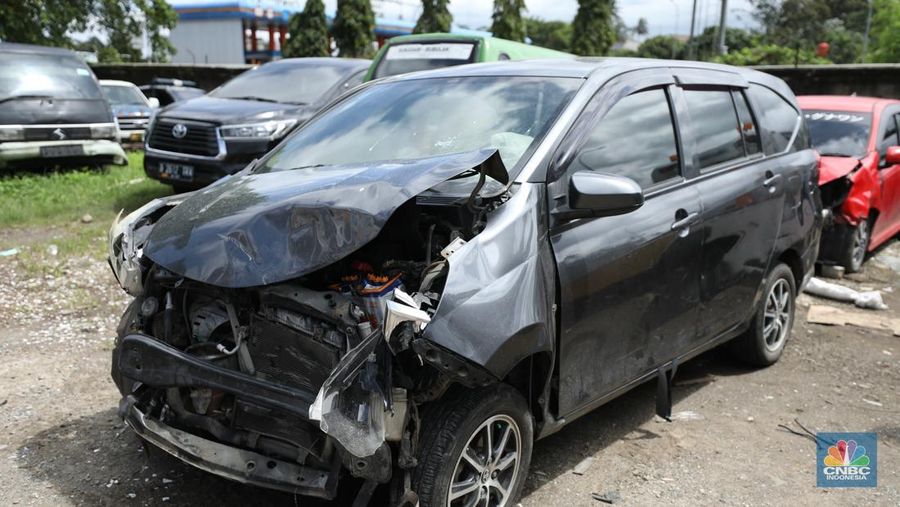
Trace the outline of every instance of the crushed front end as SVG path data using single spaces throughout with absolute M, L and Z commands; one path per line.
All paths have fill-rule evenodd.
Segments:
M 296 277 L 276 276 L 274 268 L 257 272 L 277 279 L 271 283 L 235 286 L 234 280 L 256 277 L 244 266 L 229 272 L 243 253 L 260 251 L 264 243 L 245 243 L 219 266 L 214 256 L 196 256 L 195 279 L 169 269 L 147 254 L 152 241 L 172 250 L 155 230 L 167 231 L 165 220 L 187 222 L 195 216 L 194 201 L 205 210 L 243 194 L 226 189 L 227 183 L 203 190 L 207 195 L 156 200 L 114 225 L 110 235 L 110 263 L 122 287 L 135 298 L 121 319 L 112 360 L 112 377 L 123 396 L 118 413 L 144 439 L 196 467 L 236 481 L 320 498 L 334 498 L 341 475 L 347 473 L 373 484 L 385 483 L 415 466 L 419 406 L 440 397 L 453 381 L 480 386 L 495 380 L 486 370 L 423 338 L 422 331 L 436 311 L 449 272 L 449 258 L 481 230 L 488 203 L 471 199 L 415 199 L 393 203 L 387 217 L 361 245 L 350 245 L 346 256 L 322 253 L 331 262 L 307 262 L 318 267 Z M 294 206 L 287 226 L 322 228 L 321 220 L 311 220 L 308 207 Z M 228 247 L 228 237 L 250 238 L 261 229 L 246 228 L 239 234 L 218 234 Z M 265 211 L 255 214 L 251 222 L 271 229 Z M 182 205 L 191 216 L 175 213 Z M 203 228 L 190 223 L 194 236 Z

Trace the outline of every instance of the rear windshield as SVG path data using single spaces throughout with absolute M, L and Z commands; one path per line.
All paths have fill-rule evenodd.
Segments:
M 111 85 L 101 85 L 104 93 L 111 104 L 116 105 L 138 105 L 145 106 L 146 102 L 145 98 L 138 88 L 129 86 Z
M 822 156 L 838 156 L 859 158 L 865 155 L 869 139 L 872 120 L 871 113 L 853 112 L 827 111 L 804 110 L 804 115 L 809 126 L 813 146 Z
M 45 97 L 59 99 L 102 99 L 103 97 L 92 73 L 85 63 L 73 56 L 45 54 L 31 54 L 15 52 L 0 53 L 0 100 L 14 99 L 16 97 Z
M 374 78 L 378 78 L 418 71 L 434 69 L 474 62 L 475 52 L 475 44 L 471 42 L 437 42 L 435 43 L 404 43 L 390 46 L 378 63 L 373 75 Z
M 347 72 L 345 67 L 322 65 L 297 64 L 286 62 L 276 62 L 246 71 L 208 94 L 213 97 L 268 101 L 303 105 L 315 103 L 337 84 Z

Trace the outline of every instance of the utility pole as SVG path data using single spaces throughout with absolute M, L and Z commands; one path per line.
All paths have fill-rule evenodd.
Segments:
M 868 0 L 868 7 L 865 30 L 863 43 L 862 54 L 862 58 L 861 63 L 865 63 L 867 56 L 868 47 L 869 41 L 869 37 L 873 7 L 873 0 Z
M 696 16 L 697 12 L 697 0 L 693 0 L 693 4 L 692 11 L 690 31 L 689 37 L 687 45 L 687 60 L 694 60 L 694 45 L 693 41 L 695 29 Z
M 719 29 L 717 47 L 717 51 L 719 55 L 724 55 L 727 51 L 726 41 L 727 17 L 727 0 L 722 0 L 721 7 Z

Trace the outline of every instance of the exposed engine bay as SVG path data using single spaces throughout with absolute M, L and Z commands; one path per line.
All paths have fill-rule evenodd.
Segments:
M 223 287 L 185 277 L 143 254 L 155 226 L 182 203 L 183 197 L 154 201 L 113 227 L 110 236 L 110 264 L 122 287 L 135 298 L 121 319 L 113 362 L 112 376 L 123 395 L 119 413 L 141 436 L 173 454 L 220 475 L 260 485 L 326 498 L 334 497 L 340 467 L 372 483 L 386 483 L 399 472 L 415 466 L 419 407 L 441 396 L 453 382 L 482 386 L 493 380 L 488 372 L 423 338 L 421 333 L 437 311 L 449 272 L 449 259 L 484 228 L 486 214 L 505 200 L 505 193 L 475 197 L 485 182 L 485 172 L 469 171 L 460 176 L 480 180 L 461 198 L 418 197 L 397 204 L 373 240 L 335 262 L 283 282 L 249 287 Z

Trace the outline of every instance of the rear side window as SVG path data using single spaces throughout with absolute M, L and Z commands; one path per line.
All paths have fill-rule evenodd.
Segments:
M 726 90 L 685 90 L 684 94 L 691 120 L 691 126 L 695 135 L 697 164 L 701 170 L 744 157 L 745 153 L 742 132 L 730 91 Z
M 652 89 L 633 94 L 617 102 L 591 131 L 573 161 L 570 171 L 588 170 L 619 175 L 633 179 L 644 189 L 679 177 L 679 159 L 671 111 L 667 94 L 663 89 Z
M 763 86 L 751 84 L 749 91 L 750 96 L 755 105 L 756 112 L 765 141 L 765 153 L 770 154 L 775 154 L 783 152 L 789 147 L 790 141 L 800 122 L 799 112 L 788 102 L 772 90 Z M 795 145 L 792 150 L 803 149 L 804 145 Z

